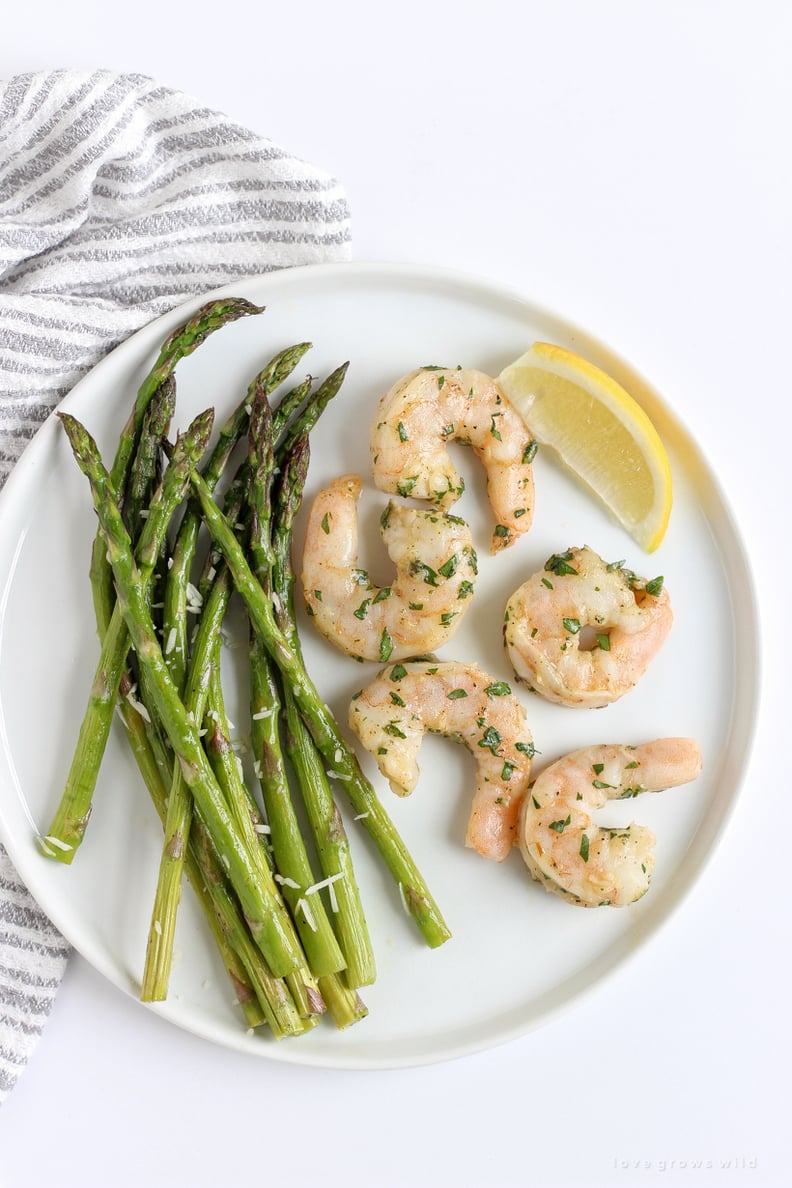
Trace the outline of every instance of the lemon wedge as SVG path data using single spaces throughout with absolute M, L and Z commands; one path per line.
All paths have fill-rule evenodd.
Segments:
M 628 392 L 605 372 L 577 354 L 553 344 L 536 342 L 525 354 L 503 370 L 498 378 L 504 393 L 540 445 L 548 446 L 605 504 L 634 539 L 646 552 L 653 552 L 662 541 L 668 525 L 672 501 L 671 470 L 666 450 L 648 415 Z

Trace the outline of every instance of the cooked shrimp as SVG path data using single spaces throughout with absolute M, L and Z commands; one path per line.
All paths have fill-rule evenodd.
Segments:
M 464 491 L 464 481 L 448 456 L 447 443 L 454 440 L 471 445 L 486 469 L 489 499 L 497 521 L 492 540 L 492 553 L 508 546 L 529 529 L 532 520 L 534 495 L 532 461 L 538 446 L 494 379 L 476 370 L 420 368 L 403 377 L 382 397 L 371 436 L 372 471 L 375 483 L 380 490 L 429 501 L 444 509 L 454 504 Z
M 607 564 L 591 549 L 585 546 L 554 555 L 511 596 L 506 607 L 503 640 L 516 675 L 548 700 L 567 706 L 601 707 L 614 701 L 634 687 L 664 642 L 674 621 L 669 598 L 661 577 L 648 582 L 625 568 L 622 562 Z
M 602 828 L 592 823 L 591 814 L 609 800 L 633 797 L 643 792 L 654 792 L 693 781 L 701 773 L 702 759 L 698 744 L 690 738 L 665 738 L 638 746 L 596 745 L 580 749 L 551 764 L 534 781 L 524 798 L 520 815 L 518 845 L 529 871 L 547 890 L 582 906 L 622 906 L 638 900 L 647 890 L 654 867 L 654 835 L 648 828 L 633 824 L 625 828 Z
M 476 786 L 466 834 L 466 845 L 499 862 L 507 856 L 516 837 L 520 801 L 528 784 L 534 749 L 524 710 L 506 683 L 495 680 L 477 666 L 426 658 L 387 667 L 351 701 L 349 721 L 365 748 L 375 756 L 379 767 L 395 793 L 404 797 L 413 790 L 419 779 L 417 756 L 425 732 L 440 733 L 463 742 L 476 760 Z
M 401 659 L 437 648 L 451 638 L 459 626 L 471 601 L 477 569 L 476 556 L 469 527 L 461 518 L 436 511 L 388 504 L 380 519 L 382 539 L 396 568 L 396 578 L 390 586 L 379 587 L 370 582 L 367 571 L 358 567 L 358 501 L 362 483 L 356 474 L 340 477 L 316 497 L 309 516 L 303 556 L 302 579 L 306 610 L 321 633 L 343 651 L 360 659 L 385 661 Z

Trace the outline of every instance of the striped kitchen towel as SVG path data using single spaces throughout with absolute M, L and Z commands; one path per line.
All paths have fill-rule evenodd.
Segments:
M 18 76 L 0 86 L 0 486 L 27 443 L 58 401 L 100 358 L 131 333 L 184 300 L 239 278 L 285 267 L 348 258 L 350 251 L 349 211 L 343 191 L 331 177 L 194 100 L 140 75 L 93 72 L 56 71 Z M 8 1093 L 28 1059 L 50 1011 L 70 949 L 26 891 L 0 843 L 0 1101 Z

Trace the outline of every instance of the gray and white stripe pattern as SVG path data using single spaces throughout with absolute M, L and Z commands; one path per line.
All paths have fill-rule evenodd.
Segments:
M 57 71 L 19 76 L 0 86 L 0 486 L 36 430 L 67 391 L 104 355 L 135 330 L 186 299 L 242 277 L 295 265 L 347 259 L 350 253 L 349 211 L 341 186 L 324 172 L 295 158 L 270 141 L 144 76 L 106 72 Z M 69 950 L 22 886 L 0 844 L 0 1101 L 15 1082 L 43 1026 L 65 967 Z

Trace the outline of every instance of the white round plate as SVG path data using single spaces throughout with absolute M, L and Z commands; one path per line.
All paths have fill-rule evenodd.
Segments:
M 649 578 L 662 573 L 675 611 L 675 626 L 663 650 L 634 691 L 603 711 L 570 710 L 521 692 L 538 752 L 535 770 L 572 749 L 596 742 L 639 742 L 666 735 L 694 735 L 704 751 L 705 771 L 695 784 L 611 806 L 606 824 L 645 823 L 657 834 L 657 869 L 648 895 L 628 909 L 582 910 L 548 894 L 529 877 L 516 850 L 503 865 L 489 862 L 463 847 L 473 762 L 463 747 L 433 736 L 422 744 L 420 784 L 408 799 L 395 798 L 367 755 L 362 759 L 452 928 L 453 939 L 431 952 L 403 910 L 398 892 L 339 790 L 376 952 L 378 981 L 363 993 L 370 1015 L 348 1031 L 338 1033 L 327 1020 L 304 1037 L 275 1044 L 265 1031 L 248 1034 L 189 888 L 182 899 L 169 1001 L 151 1010 L 209 1040 L 276 1060 L 347 1068 L 381 1068 L 433 1062 L 492 1046 L 535 1027 L 612 972 L 658 929 L 687 895 L 720 836 L 738 793 L 754 726 L 758 687 L 755 602 L 745 555 L 720 488 L 699 450 L 669 407 L 628 364 L 575 326 L 527 301 L 467 277 L 400 265 L 352 264 L 301 268 L 253 279 L 224 289 L 267 306 L 266 312 L 218 331 L 177 369 L 179 426 L 211 404 L 221 419 L 237 403 L 251 378 L 278 349 L 301 340 L 315 343 L 302 365 L 318 378 L 349 359 L 348 380 L 313 433 L 308 498 L 332 477 L 351 471 L 363 475 L 364 564 L 383 585 L 388 572 L 375 524 L 386 497 L 375 491 L 369 477 L 368 432 L 379 396 L 402 374 L 422 364 L 474 367 L 495 375 L 539 338 L 576 350 L 614 375 L 645 406 L 668 446 L 676 488 L 670 527 L 661 548 L 648 558 L 574 480 L 541 451 L 536 461 L 536 514 L 531 533 L 494 559 L 488 553 L 491 524 L 482 471 L 469 451 L 456 450 L 469 486 L 454 510 L 470 521 L 482 565 L 474 603 L 442 657 L 477 661 L 497 679 L 512 678 L 501 645 L 501 615 L 508 595 L 553 553 L 584 543 Z M 57 421 L 50 417 L 19 462 L 0 499 L 0 834 L 23 880 L 63 934 L 94 967 L 132 997 L 138 994 L 161 842 L 160 827 L 117 724 L 105 757 L 85 842 L 68 868 L 40 855 L 34 835 L 46 830 L 60 796 L 98 653 L 87 572 L 95 521 L 88 490 Z M 136 391 L 165 335 L 200 304 L 197 300 L 144 328 L 100 363 L 62 403 L 92 431 L 108 461 Z M 309 672 L 345 729 L 350 696 L 376 674 L 377 664 L 356 664 L 320 639 L 304 619 L 302 630 Z

